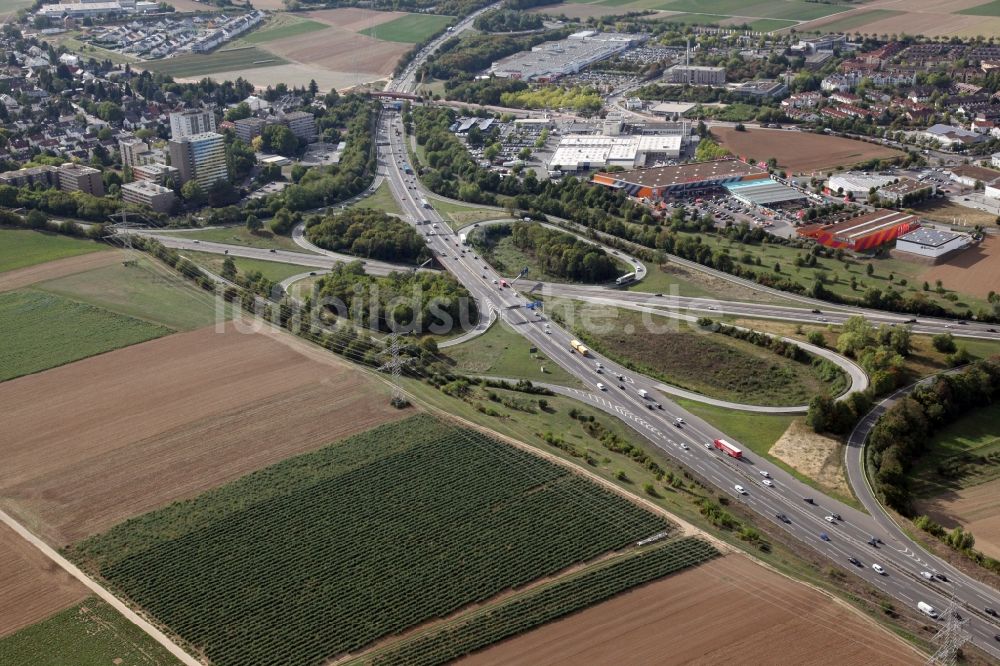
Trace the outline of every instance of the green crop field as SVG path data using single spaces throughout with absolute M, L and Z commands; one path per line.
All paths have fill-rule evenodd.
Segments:
M 958 14 L 984 16 L 1000 16 L 1000 0 L 993 0 L 993 1 L 971 7 L 954 13 Z
M 429 14 L 410 14 L 371 28 L 363 29 L 360 33 L 385 41 L 409 43 L 418 43 L 438 32 L 454 22 L 454 17 Z
M 60 235 L 29 230 L 13 229 L 0 229 L 0 272 L 18 269 L 38 264 L 106 249 L 106 246 L 93 241 L 76 239 Z
M 135 625 L 126 619 L 105 602 L 92 597 L 43 621 L 20 630 L 11 635 L 0 638 L 0 664 L 41 666 L 103 666 L 108 665 L 131 666 L 166 666 L 180 663 L 174 656 Z
M 251 44 L 257 44 L 301 35 L 330 28 L 328 24 L 312 20 L 301 20 L 290 15 L 279 14 L 277 18 L 260 29 L 240 38 L 240 43 Z
M 671 527 L 667 521 L 557 465 L 471 431 L 420 415 L 346 439 L 310 454 L 294 457 L 197 497 L 141 516 L 68 548 L 69 556 L 140 606 L 218 665 L 255 663 L 320 663 L 397 633 L 614 550 Z
M 279 249 L 307 253 L 304 249 L 299 246 L 288 236 L 277 235 L 267 231 L 252 233 L 242 226 L 236 227 L 209 227 L 173 232 L 168 235 L 190 239 L 267 249 Z
M 36 284 L 34 288 L 93 305 L 127 317 L 139 319 L 174 330 L 193 330 L 215 323 L 216 309 L 212 295 L 200 289 L 170 269 L 152 259 L 142 256 L 133 267 L 118 264 Z
M 47 293 L 29 290 L 0 293 L 0 340 L 5 341 L 0 348 L 0 381 L 34 373 L 84 358 L 155 338 L 171 333 L 171 329 Z
M 534 588 L 512 599 L 480 612 L 470 613 L 440 628 L 350 663 L 381 664 L 405 664 L 415 666 L 449 663 L 476 650 L 600 602 L 622 592 L 700 563 L 718 555 L 718 551 L 704 540 L 683 538 L 612 560 L 609 564 L 587 570 L 568 579 L 540 588 Z
M 234 70 L 268 67 L 287 64 L 287 60 L 256 46 L 224 49 L 208 54 L 187 54 L 172 58 L 147 61 L 137 64 L 139 68 L 158 72 L 175 77 L 187 78 Z
M 934 435 L 917 464 L 912 474 L 912 487 L 915 495 L 925 497 L 934 496 L 946 491 L 971 487 L 1000 477 L 1000 431 L 997 426 L 1000 421 L 1000 403 L 971 412 Z

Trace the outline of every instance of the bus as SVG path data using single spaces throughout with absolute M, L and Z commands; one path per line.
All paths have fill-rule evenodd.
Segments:
M 589 356 L 589 352 L 588 348 L 578 341 L 574 339 L 570 343 L 571 348 L 575 351 L 583 356 Z
M 631 272 L 620 277 L 616 279 L 616 285 L 620 286 L 628 284 L 636 280 L 636 272 Z

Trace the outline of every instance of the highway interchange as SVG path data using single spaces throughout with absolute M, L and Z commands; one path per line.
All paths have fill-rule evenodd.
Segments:
M 974 643 L 1000 660 L 1000 622 L 983 611 L 988 607 L 1000 610 L 998 592 L 926 553 L 894 524 L 888 525 L 816 491 L 780 469 L 746 455 L 739 461 L 705 446 L 717 438 L 734 439 L 679 407 L 654 389 L 658 382 L 632 372 L 608 359 L 591 354 L 588 358 L 570 351 L 571 334 L 540 315 L 522 307 L 527 299 L 512 288 L 499 288 L 503 277 L 461 245 L 459 237 L 436 211 L 424 207 L 420 200 L 426 196 L 416 176 L 405 174 L 403 165 L 409 162 L 400 114 L 387 111 L 379 124 L 380 159 L 387 172 L 383 174 L 406 219 L 422 233 L 444 267 L 468 289 L 484 313 L 495 311 L 519 334 L 582 382 L 588 388 L 559 390 L 621 419 L 658 448 L 708 482 L 836 564 L 852 572 L 897 600 L 897 612 L 918 617 L 917 602 L 923 601 L 944 612 L 953 594 Z M 706 312 L 762 317 L 805 317 L 804 310 L 756 303 L 711 302 L 707 299 L 683 299 L 686 307 L 697 310 L 703 304 Z M 822 309 L 824 318 L 835 324 L 854 314 L 863 314 L 874 322 L 904 323 L 905 316 L 841 307 L 799 298 Z M 432 44 L 408 67 L 402 79 L 393 80 L 388 89 L 405 93 L 413 89 L 413 72 L 436 45 Z M 952 321 L 919 319 L 915 332 L 936 332 L 957 327 Z M 998 337 L 979 324 L 970 324 L 952 332 L 978 337 Z M 647 294 L 614 292 L 615 300 L 651 299 Z M 949 582 L 924 580 L 921 571 L 942 573 Z M 561 295 L 578 297 L 582 288 L 563 286 Z M 764 486 L 764 470 L 769 474 L 773 487 Z M 872 565 L 881 564 L 886 575 L 877 574 Z M 837 514 L 843 518 L 829 523 L 825 517 Z M 640 388 L 649 392 L 649 400 L 638 395 Z M 868 541 L 874 537 L 882 541 L 874 547 Z M 849 563 L 851 556 L 860 561 L 860 567 Z M 679 428 L 674 423 L 679 417 L 685 422 Z M 736 485 L 744 487 L 746 494 L 738 493 Z M 597 374 L 597 363 L 604 365 L 601 374 Z M 456 33 L 466 26 L 457 24 Z

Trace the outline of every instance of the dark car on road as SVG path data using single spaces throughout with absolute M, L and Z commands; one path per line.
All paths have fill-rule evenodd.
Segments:
M 857 558 L 852 556 L 848 558 L 850 563 L 858 567 L 862 567 L 862 564 Z
M 775 516 L 784 523 L 789 524 L 791 523 L 791 521 L 786 515 L 782 513 L 779 513 Z

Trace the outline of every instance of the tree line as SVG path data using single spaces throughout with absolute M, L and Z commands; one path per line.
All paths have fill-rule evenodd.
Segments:
M 574 281 L 594 283 L 607 282 L 619 276 L 622 272 L 613 259 L 599 246 L 583 241 L 568 234 L 544 227 L 538 224 L 516 222 L 508 229 L 513 244 L 518 248 L 530 254 L 546 273 Z
M 482 14 L 476 18 L 473 24 L 474 28 L 483 32 L 515 32 L 541 29 L 543 25 L 541 16 L 520 11 L 502 8 Z
M 943 427 L 954 422 L 971 410 L 991 405 L 1000 395 L 1000 355 L 971 363 L 968 369 L 959 374 L 939 376 L 932 384 L 917 387 L 911 394 L 898 402 L 885 412 L 871 431 L 868 442 L 867 459 L 874 489 L 883 502 L 905 515 L 912 518 L 914 511 L 908 473 L 925 450 L 932 434 Z
M 404 263 L 421 263 L 431 256 L 421 235 L 408 224 L 381 211 L 367 208 L 357 208 L 324 217 L 312 216 L 306 221 L 306 236 L 311 242 L 327 250 L 349 253 L 355 256 Z

